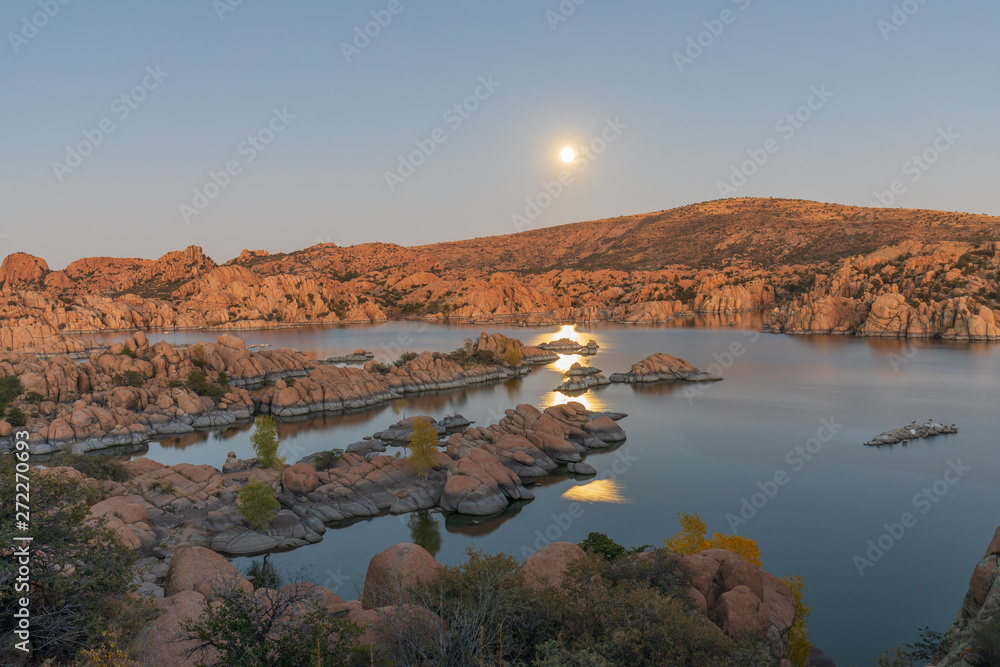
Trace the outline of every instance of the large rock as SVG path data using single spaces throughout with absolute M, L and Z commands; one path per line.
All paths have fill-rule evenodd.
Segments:
M 418 582 L 435 583 L 440 575 L 441 565 L 430 553 L 420 546 L 410 543 L 401 543 L 393 546 L 379 553 L 370 561 L 365 580 L 362 598 L 363 609 L 371 609 L 396 603 L 405 598 L 405 590 Z
M 217 590 L 221 590 L 225 587 L 234 584 L 243 588 L 249 592 L 252 588 L 251 584 L 243 578 L 240 572 L 225 558 L 212 550 L 197 546 L 181 548 L 173 555 L 166 577 L 163 594 L 168 597 L 184 591 L 196 591 L 210 601 L 215 599 Z
M 286 491 L 301 495 L 306 495 L 310 493 L 320 486 L 320 481 L 315 467 L 308 463 L 297 463 L 284 469 L 282 473 L 282 483 Z
M 740 585 L 721 595 L 715 606 L 719 627 L 730 636 L 750 633 L 757 634 L 762 634 L 768 629 L 769 619 L 764 605 L 760 598 L 747 586 Z
M 186 652 L 199 644 L 196 640 L 177 641 L 177 637 L 182 631 L 182 624 L 185 620 L 197 619 L 206 606 L 206 598 L 198 592 L 191 590 L 186 590 L 169 597 L 158 599 L 156 603 L 160 613 L 151 624 L 144 635 L 142 664 L 146 667 L 185 667 L 195 664 L 195 660 L 206 661 L 209 665 L 217 659 L 217 653 L 212 649 L 191 657 L 186 657 Z
M 631 370 L 626 373 L 615 373 L 610 376 L 610 381 L 616 383 L 645 383 L 665 381 L 706 382 L 720 381 L 721 377 L 701 370 L 691 365 L 688 361 L 667 354 L 659 353 L 650 356 L 632 365 Z
M 568 542 L 554 542 L 537 551 L 528 558 L 521 569 L 526 583 L 536 590 L 560 586 L 568 569 L 574 561 L 586 555 L 584 550 L 576 544 Z

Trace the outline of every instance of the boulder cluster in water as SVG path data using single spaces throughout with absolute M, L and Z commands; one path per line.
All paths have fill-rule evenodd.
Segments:
M 959 432 L 956 425 L 945 425 L 930 420 L 918 425 L 915 421 L 904 427 L 886 431 L 865 443 L 865 446 L 876 446 L 889 445 L 901 443 L 905 444 L 909 441 L 922 438 L 928 438 L 944 434 L 953 434 Z

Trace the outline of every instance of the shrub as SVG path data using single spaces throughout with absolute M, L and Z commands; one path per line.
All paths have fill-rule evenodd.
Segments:
M 189 659 L 211 648 L 216 652 L 214 661 L 196 663 L 205 667 L 229 667 L 233 665 L 266 665 L 276 667 L 293 667 L 319 665 L 327 667 L 372 665 L 373 648 L 368 645 L 356 645 L 362 631 L 356 624 L 336 618 L 310 598 L 308 587 L 288 586 L 280 590 L 258 589 L 252 595 L 237 585 L 236 580 L 220 584 L 216 598 L 220 604 L 206 605 L 198 619 L 185 619 L 181 624 L 183 639 L 197 642 L 186 654 Z
M 134 351 L 126 347 L 122 350 L 121 355 L 129 357 L 134 359 L 137 355 Z
M 126 467 L 119 461 L 107 455 L 88 455 L 63 452 L 56 455 L 52 460 L 52 465 L 72 467 L 87 476 L 99 480 L 109 480 L 121 483 L 128 479 L 128 473 Z
M 328 469 L 337 465 L 343 455 L 344 451 L 340 449 L 333 449 L 327 451 L 321 452 L 315 455 L 313 459 L 314 466 L 318 469 Z
M 23 389 L 22 383 L 17 376 L 11 375 L 0 378 L 0 407 L 9 403 L 22 393 Z
M 264 467 L 279 469 L 285 465 L 285 458 L 278 455 L 279 442 L 276 425 L 272 417 L 261 415 L 256 418 L 253 432 L 250 437 L 250 441 L 259 463 Z
M 613 561 L 624 555 L 626 551 L 625 547 L 616 542 L 603 533 L 595 532 L 591 532 L 584 541 L 579 544 L 584 550 L 601 558 L 609 562 Z
M 189 373 L 187 380 L 187 387 L 200 396 L 205 396 L 215 398 L 223 396 L 226 392 L 224 388 L 208 381 L 206 373 L 201 370 L 194 370 Z
M 437 462 L 439 438 L 435 429 L 427 420 L 420 418 L 413 424 L 413 431 L 409 437 L 409 446 L 407 456 L 407 466 L 410 472 L 417 474 L 425 479 L 429 471 Z
M 945 636 L 941 633 L 932 630 L 928 625 L 917 631 L 920 638 L 915 644 L 907 644 L 906 646 L 910 655 L 915 659 L 927 663 L 936 663 L 948 653 L 949 648 L 945 641 Z
M 37 392 L 32 391 L 26 394 L 25 399 L 30 403 L 38 407 L 45 399 L 43 395 Z
M 123 373 L 115 374 L 112 379 L 113 386 L 120 387 L 126 386 L 140 388 L 144 385 L 144 378 L 140 372 L 133 370 L 128 370 Z
M 20 408 L 15 406 L 8 411 L 5 420 L 13 427 L 21 427 L 27 425 L 27 418 L 24 412 Z
M 520 366 L 523 360 L 522 354 L 520 349 L 509 344 L 503 355 L 503 360 L 511 366 L 515 367 Z
M 384 363 L 380 362 L 374 362 L 370 367 L 371 372 L 380 374 L 384 374 L 389 373 L 390 367 Z
M 268 528 L 271 522 L 278 512 L 279 504 L 271 487 L 267 484 L 259 480 L 253 480 L 241 489 L 237 494 L 237 507 L 241 515 L 248 525 L 255 530 L 262 530 Z
M 435 616 L 418 613 L 405 613 L 387 617 L 379 632 L 394 664 L 416 665 L 421 664 L 460 666 L 487 664 L 528 664 L 534 643 L 533 636 L 541 619 L 535 593 L 525 584 L 518 562 L 508 554 L 486 555 L 470 547 L 466 550 L 467 560 L 460 566 L 444 566 L 436 584 L 420 583 L 391 602 L 398 608 L 405 600 L 431 611 Z
M 222 387 L 226 389 L 230 388 L 230 382 L 228 376 L 224 371 L 220 371 L 217 376 L 217 383 Z
M 420 355 L 414 352 L 405 352 L 392 364 L 398 367 L 402 367 L 408 362 L 415 359 Z
M 795 619 L 790 630 L 786 658 L 797 667 L 808 667 L 809 661 L 812 651 L 812 647 L 808 637 L 808 618 L 811 613 L 811 608 L 804 603 L 804 586 L 801 576 L 791 576 L 782 579 L 793 595 L 795 602 Z
M 82 649 L 98 649 L 102 643 L 101 632 L 121 627 L 124 636 L 115 644 L 128 646 L 148 619 L 149 609 L 132 599 L 135 552 L 121 544 L 104 519 L 90 520 L 90 506 L 99 499 L 92 488 L 64 475 L 41 475 L 31 468 L 28 473 L 33 505 L 45 511 L 32 512 L 29 535 L 33 540 L 31 547 L 31 628 L 32 660 L 39 663 L 71 664 Z M 14 545 L 13 537 L 26 534 L 15 530 L 16 484 L 0 483 L 0 544 Z M 18 595 L 0 595 L 0 635 L 11 638 L 16 622 L 14 615 Z M 0 582 L 14 582 L 18 566 L 16 558 L 0 558 Z M 0 457 L 0 480 L 15 480 L 14 457 Z

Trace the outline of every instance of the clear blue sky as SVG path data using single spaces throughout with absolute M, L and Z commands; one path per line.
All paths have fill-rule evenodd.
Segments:
M 868 205 L 897 178 L 906 185 L 896 205 L 1000 214 L 996 195 L 1000 56 L 995 44 L 1000 8 L 996 2 L 927 0 L 897 31 L 883 33 L 877 22 L 892 20 L 893 2 L 877 0 L 675 0 L 671 2 L 586 0 L 558 24 L 545 11 L 559 12 L 558 0 L 401 0 L 391 21 L 348 63 L 341 47 L 391 2 L 246 1 L 221 13 L 236 0 L 155 2 L 8 1 L 0 5 L 3 160 L 0 164 L 0 256 L 19 250 L 44 256 L 55 269 L 82 255 L 154 256 L 195 243 L 222 262 L 246 247 L 285 252 L 329 240 L 344 246 L 373 240 L 412 244 L 513 232 L 513 221 L 561 170 L 559 148 L 587 144 L 615 117 L 628 127 L 583 171 L 577 161 L 573 181 L 527 228 L 669 208 L 720 197 L 718 184 L 771 137 L 779 148 L 738 193 Z M 439 127 L 447 140 L 391 192 L 385 175 Z M 240 172 L 187 224 L 179 208 L 232 160 Z M 834 93 L 791 137 L 774 124 L 809 100 L 811 86 Z M 959 136 L 929 169 L 904 172 L 904 162 L 934 145 L 940 127 Z M 71 172 L 54 165 L 104 122 L 114 127 Z M 240 143 L 269 125 L 275 108 L 295 115 L 261 152 Z M 674 55 L 706 28 L 704 20 L 721 33 L 679 72 Z M 464 118 L 443 115 L 491 76 L 499 85 Z M 144 83 L 142 102 L 115 100 Z M 158 82 L 146 72 L 157 67 L 168 75 Z M 713 23 L 727 9 L 729 24 Z

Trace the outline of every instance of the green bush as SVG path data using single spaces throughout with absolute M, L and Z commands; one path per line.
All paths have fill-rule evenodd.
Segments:
M 52 458 L 52 466 L 65 466 L 74 468 L 88 477 L 100 480 L 109 480 L 121 483 L 128 479 L 128 471 L 122 462 L 106 455 L 88 455 L 63 452 Z
M 21 394 L 23 390 L 22 384 L 18 377 L 13 375 L 10 375 L 0 378 L 0 407 L 7 405 Z
M 113 386 L 118 387 L 128 386 L 129 387 L 141 388 L 144 383 L 143 375 L 138 371 L 132 370 L 128 370 L 123 373 L 115 374 L 112 379 Z
M 34 405 L 38 406 L 45 400 L 45 396 L 37 392 L 31 391 L 33 392 L 28 392 L 25 396 L 25 400 Z
M 241 489 L 237 494 L 237 507 L 241 515 L 248 525 L 255 530 L 263 530 L 269 527 L 270 523 L 276 515 L 280 506 L 271 487 L 267 484 L 259 480 L 253 480 Z
M 127 631 L 126 645 L 148 620 L 147 610 L 132 598 L 135 552 L 121 544 L 114 533 L 106 527 L 106 519 L 91 520 L 89 507 L 100 499 L 92 489 L 64 475 L 40 475 L 32 468 L 29 473 L 32 506 L 45 510 L 32 512 L 29 533 L 15 530 L 16 485 L 5 481 L 15 479 L 14 456 L 0 457 L 0 507 L 0 544 L 15 545 L 14 536 L 31 536 L 31 624 L 32 664 L 73 664 L 81 649 L 100 647 L 103 632 L 116 628 Z M 11 595 L 8 588 L 0 598 L 0 634 L 9 642 L 16 624 L 17 595 Z M 0 557 L 0 580 L 13 586 L 18 566 L 16 558 Z
M 5 420 L 13 427 L 24 427 L 27 423 L 27 418 L 24 412 L 20 408 L 15 406 L 8 411 Z
M 217 383 L 222 387 L 229 390 L 230 382 L 228 376 L 224 371 L 220 371 L 217 376 Z
M 584 541 L 579 544 L 584 550 L 601 558 L 609 562 L 613 561 L 625 554 L 625 547 L 616 542 L 603 533 L 595 532 L 591 532 Z
M 408 362 L 415 359 L 420 355 L 414 352 L 404 352 L 392 365 L 398 367 L 402 367 Z
M 272 417 L 265 415 L 261 415 L 256 418 L 253 432 L 250 437 L 250 441 L 260 465 L 266 468 L 274 468 L 278 469 L 285 465 L 285 459 L 277 454 L 279 446 L 279 442 L 276 425 Z
M 314 466 L 319 470 L 325 470 L 333 467 L 337 465 L 343 455 L 344 451 L 340 449 L 334 449 L 315 454 L 313 461 Z
M 229 667 L 235 665 L 265 665 L 269 667 L 294 667 L 318 665 L 325 667 L 350 667 L 375 664 L 373 646 L 357 644 L 362 628 L 348 621 L 336 618 L 309 597 L 309 588 L 302 586 L 287 586 L 279 590 L 259 589 L 251 595 L 233 581 L 217 590 L 217 603 L 206 607 L 197 619 L 185 619 L 182 623 L 183 639 L 193 640 L 196 644 L 186 652 L 186 657 L 206 656 L 205 649 L 215 649 L 214 661 L 196 663 L 205 667 Z
M 223 396 L 226 392 L 225 388 L 210 382 L 207 378 L 206 373 L 202 370 L 194 370 L 189 373 L 187 380 L 187 387 L 200 396 L 219 398 Z

